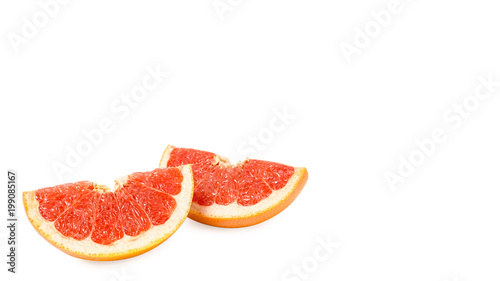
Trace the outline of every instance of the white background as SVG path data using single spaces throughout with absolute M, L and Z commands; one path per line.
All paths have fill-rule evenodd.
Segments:
M 489 98 L 482 100 L 457 129 L 442 118 L 448 109 L 473 95 L 481 76 L 500 81 L 499 5 L 494 1 L 400 1 L 399 10 L 378 33 L 375 25 L 369 42 L 347 60 L 340 47 L 343 42 L 355 46 L 356 28 L 363 30 L 390 1 L 230 1 L 235 6 L 220 18 L 211 1 L 188 1 L 68 1 L 33 36 L 16 48 L 8 38 L 22 34 L 24 16 L 33 23 L 33 16 L 43 10 L 37 1 L 3 1 L 0 5 L 0 78 L 2 137 L 1 170 L 16 169 L 19 175 L 19 192 L 85 179 L 110 185 L 117 176 L 156 168 L 166 144 L 212 151 L 238 161 L 247 157 L 237 148 L 250 137 L 265 134 L 277 111 L 287 110 L 293 117 L 263 145 L 256 158 L 307 167 L 311 178 L 296 201 L 280 215 L 260 225 L 239 229 L 213 228 L 188 219 L 172 237 L 157 248 L 133 259 L 110 262 L 93 262 L 73 258 L 57 250 L 36 233 L 18 203 L 19 228 L 18 275 L 6 274 L 6 265 L 1 266 L 1 280 L 59 280 L 136 281 L 157 278 L 168 280 L 436 280 L 499 280 L 500 244 L 499 163 L 500 86 Z M 404 181 L 391 189 L 383 175 L 387 172 L 397 173 L 400 157 L 407 158 L 417 147 L 414 141 L 429 138 L 436 127 L 444 130 L 447 138 Z M 59 179 L 53 168 L 54 163 L 66 164 L 67 149 L 85 140 L 83 130 L 94 130 L 105 117 L 113 121 L 113 129 L 73 168 Z M 112 109 L 112 104 L 127 94 L 148 75 L 146 68 L 158 66 L 171 74 L 125 117 Z M 313 261 L 320 240 L 330 239 L 341 245 L 321 262 Z M 1 256 L 5 257 L 7 228 L 0 228 Z M 306 265 L 308 278 L 290 273 L 294 267 Z M 2 191 L 1 218 L 6 217 L 5 195 Z

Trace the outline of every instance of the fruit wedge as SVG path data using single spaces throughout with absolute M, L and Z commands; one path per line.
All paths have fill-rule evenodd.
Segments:
M 232 166 L 227 158 L 209 152 L 186 148 L 179 148 L 169 145 L 164 152 L 160 162 L 160 167 L 174 167 L 187 164 L 192 164 L 194 181 L 194 191 L 193 202 L 188 216 L 192 219 L 205 224 L 223 227 L 241 227 L 253 225 L 264 221 L 279 213 L 291 204 L 301 191 L 307 181 L 308 175 L 306 168 L 298 168 L 277 163 L 259 160 L 249 159 Z
M 111 191 L 108 187 L 87 181 L 72 183 L 30 191 L 22 193 L 26 212 L 30 221 L 39 234 L 56 247 L 72 256 L 92 260 L 114 260 L 132 257 L 148 251 L 162 243 L 176 231 L 185 219 L 189 211 L 193 194 L 193 179 L 191 165 L 187 165 L 174 168 L 161 168 L 148 172 L 135 173 L 115 180 L 115 188 Z

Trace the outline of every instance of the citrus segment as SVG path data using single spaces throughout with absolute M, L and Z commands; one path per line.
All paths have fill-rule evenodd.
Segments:
M 151 223 L 148 216 L 144 210 L 135 200 L 129 193 L 125 193 L 124 189 L 117 190 L 118 203 L 122 217 L 127 219 L 122 219 L 122 224 L 123 230 L 125 235 L 132 236 L 137 236 L 142 232 L 147 230 L 151 227 Z
M 36 190 L 36 199 L 39 203 L 39 209 L 40 213 L 46 220 L 53 221 L 69 207 L 73 203 L 78 200 L 83 195 L 92 191 L 94 185 L 90 182 L 86 181 L 84 182 L 80 182 L 62 185 Z
M 239 194 L 239 190 L 241 169 L 240 167 L 228 167 L 227 172 L 223 174 L 219 182 L 217 183 L 219 187 L 216 194 L 215 199 L 215 204 L 222 205 L 228 205 L 233 202 L 238 198 Z
M 152 225 L 159 225 L 165 223 L 169 218 L 176 206 L 175 199 L 170 195 L 166 193 L 147 187 L 144 183 L 138 182 L 132 180 L 123 185 L 124 191 L 132 196 L 139 205 L 145 212 L 151 221 Z
M 124 235 L 122 224 L 122 220 L 120 210 L 115 194 L 111 192 L 107 192 L 100 195 L 99 201 L 97 199 L 96 206 L 94 228 L 92 232 L 91 240 L 99 244 L 107 245 L 122 238 Z
M 244 166 L 250 169 L 254 169 L 258 174 L 256 176 L 263 180 L 272 190 L 277 190 L 283 188 L 294 172 L 294 168 L 290 166 L 272 162 L 259 160 L 248 160 Z
M 111 260 L 131 257 L 149 250 L 155 247 L 168 238 L 177 229 L 187 216 L 193 195 L 193 185 L 192 170 L 190 165 L 174 168 L 162 168 L 149 172 L 133 174 L 117 180 L 113 191 L 104 186 L 89 182 L 81 182 L 56 186 L 23 193 L 23 199 L 28 217 L 35 228 L 43 237 L 60 249 L 72 255 L 86 259 L 103 260 Z
M 135 173 L 130 176 L 130 180 L 144 183 L 152 188 L 172 195 L 176 195 L 180 192 L 181 188 L 180 182 L 182 181 L 182 176 L 181 172 L 177 169 L 157 169 L 151 172 L 141 173 Z
M 97 192 L 93 191 L 81 196 L 77 202 L 72 205 L 59 216 L 53 225 L 62 235 L 73 238 L 77 240 L 81 240 L 89 236 L 92 232 L 94 221 L 94 214 L 95 204 L 100 195 Z
M 183 149 L 173 149 L 169 155 L 168 164 L 169 167 L 173 167 L 183 165 L 188 162 L 191 164 L 212 163 L 216 154 L 209 152 L 192 149 L 185 148 Z

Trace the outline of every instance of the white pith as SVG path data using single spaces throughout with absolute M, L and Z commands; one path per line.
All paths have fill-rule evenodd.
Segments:
M 114 256 L 118 258 L 122 255 L 133 256 L 135 252 L 142 252 L 157 245 L 173 234 L 173 233 L 185 219 L 190 209 L 190 205 L 193 194 L 193 183 L 191 167 L 189 164 L 179 167 L 183 176 L 183 180 L 181 186 L 181 191 L 178 195 L 173 196 L 177 204 L 175 209 L 168 220 L 162 225 L 153 226 L 148 230 L 143 232 L 136 236 L 130 236 L 126 235 L 121 239 L 116 241 L 109 245 L 103 245 L 96 243 L 91 240 L 90 236 L 80 241 L 63 235 L 55 229 L 54 222 L 50 222 L 46 220 L 40 215 L 38 207 L 38 202 L 35 198 L 35 191 L 24 192 L 27 215 L 34 227 L 39 231 L 41 235 L 60 248 L 78 255 L 97 258 L 101 257 Z M 123 179 L 117 180 L 117 184 L 123 183 Z

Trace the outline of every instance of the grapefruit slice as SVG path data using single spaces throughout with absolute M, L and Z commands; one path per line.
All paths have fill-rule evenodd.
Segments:
M 114 190 L 110 190 L 107 186 L 85 181 L 61 185 L 40 189 L 33 191 L 23 192 L 23 199 L 26 212 L 30 221 L 39 234 L 56 247 L 72 256 L 92 260 L 114 260 L 132 257 L 148 251 L 162 243 L 176 231 L 185 219 L 189 211 L 193 193 L 193 184 L 192 169 L 190 164 L 176 168 L 159 168 L 152 171 L 135 173 L 115 180 Z
M 194 183 L 194 193 L 192 205 L 188 216 L 193 220 L 210 225 L 224 227 L 243 227 L 258 224 L 278 214 L 292 203 L 304 187 L 308 177 L 307 169 L 299 166 L 299 168 L 267 161 L 248 159 L 235 165 L 231 165 L 228 159 L 210 152 L 184 148 L 178 148 L 168 145 L 160 161 L 160 167 L 174 167 L 186 164 L 192 164 Z

